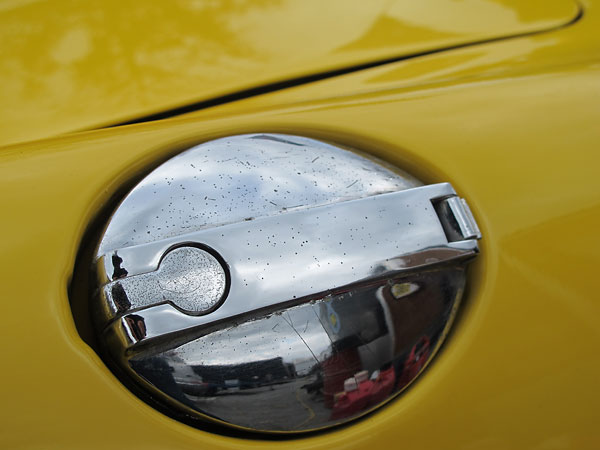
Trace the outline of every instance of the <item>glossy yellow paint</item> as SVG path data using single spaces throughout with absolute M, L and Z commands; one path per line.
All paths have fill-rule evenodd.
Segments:
M 2 383 L 0 391 L 4 411 L 0 427 L 0 445 L 7 448 L 55 447 L 59 448 L 292 449 L 438 448 L 451 449 L 600 448 L 600 433 L 596 425 L 600 412 L 600 361 L 598 357 L 600 304 L 595 277 L 600 251 L 600 181 L 598 177 L 600 130 L 600 66 L 596 3 L 586 2 L 586 15 L 575 25 L 543 35 L 439 54 L 268 96 L 215 110 L 160 122 L 76 134 L 4 148 L 0 155 L 0 221 L 3 286 Z M 299 440 L 282 442 L 242 440 L 193 429 L 159 414 L 124 388 L 76 332 L 66 291 L 86 229 L 122 188 L 182 147 L 217 137 L 252 131 L 270 131 L 302 134 L 361 148 L 402 167 L 427 182 L 450 181 L 468 200 L 483 231 L 482 253 L 471 269 L 469 296 L 448 343 L 426 373 L 397 401 L 351 426 Z M 87 301 L 75 295 L 73 302 Z
M 594 276 L 600 250 L 600 185 L 597 176 L 600 108 L 600 64 L 588 63 L 507 78 L 501 77 L 412 93 L 402 92 L 368 98 L 349 95 L 343 99 L 211 120 L 181 119 L 78 134 L 7 148 L 0 157 L 3 275 L 3 339 L 0 344 L 4 367 L 2 379 L 3 420 L 2 444 L 7 448 L 55 446 L 59 448 L 292 448 L 383 448 L 405 446 L 412 448 L 598 448 L 600 440 L 596 425 L 600 402 L 600 392 L 596 389 L 600 366 L 596 350 L 600 339 L 598 294 Z M 251 441 L 219 436 L 187 427 L 159 414 L 123 388 L 77 333 L 70 313 L 67 288 L 84 230 L 122 184 L 142 174 L 180 147 L 224 135 L 258 130 L 298 133 L 359 147 L 407 169 L 429 182 L 450 180 L 469 201 L 483 230 L 482 253 L 472 270 L 469 297 L 453 335 L 428 372 L 402 398 L 352 426 L 300 440 L 284 442 Z
M 585 0 L 581 2 L 583 15 L 576 23 L 556 32 L 549 32 L 513 39 L 502 40 L 484 45 L 472 46 L 436 54 L 415 58 L 301 86 L 270 94 L 266 94 L 188 114 L 189 117 L 214 117 L 243 112 L 248 113 L 273 107 L 277 108 L 283 103 L 300 107 L 305 103 L 338 100 L 350 94 L 354 96 L 361 94 L 371 99 L 375 96 L 386 96 L 391 93 L 410 92 L 414 95 L 419 91 L 443 88 L 457 84 L 480 82 L 501 77 L 524 76 L 533 71 L 598 61 L 600 53 L 600 3 L 596 0 Z
M 6 145 L 129 120 L 136 117 L 270 83 L 368 62 L 477 41 L 555 28 L 570 22 L 580 10 L 574 0 L 461 0 L 421 0 L 417 2 L 379 0 L 361 1 L 338 0 L 322 1 L 247 0 L 225 1 L 182 0 L 165 2 L 107 1 L 97 0 L 82 2 L 72 0 L 36 1 L 4 0 L 0 4 L 0 96 L 4 108 L 0 112 L 0 144 Z

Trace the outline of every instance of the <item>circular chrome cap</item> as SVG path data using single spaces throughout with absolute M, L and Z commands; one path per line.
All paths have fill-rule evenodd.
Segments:
M 463 291 L 466 262 L 478 253 L 479 230 L 466 204 L 447 183 L 424 186 L 409 175 L 339 147 L 301 137 L 269 134 L 255 134 L 219 139 L 189 149 L 155 169 L 126 196 L 113 215 L 99 243 L 94 266 L 98 275 L 98 296 L 93 299 L 98 334 L 115 363 L 150 396 L 158 399 L 176 416 L 223 423 L 233 427 L 262 432 L 296 433 L 326 428 L 351 420 L 376 408 L 405 389 L 428 364 L 447 333 Z

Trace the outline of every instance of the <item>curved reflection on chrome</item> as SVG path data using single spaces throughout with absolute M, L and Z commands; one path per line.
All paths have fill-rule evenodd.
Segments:
M 370 283 L 348 291 L 232 325 L 171 348 L 148 348 L 127 360 L 126 364 L 134 376 L 141 377 L 147 388 L 166 394 L 180 408 L 195 412 L 244 428 L 263 431 L 297 432 L 318 429 L 344 422 L 370 411 L 404 389 L 424 368 L 434 355 L 450 324 L 464 283 L 464 271 L 458 267 L 432 270 Z
M 479 229 L 468 207 L 448 182 L 424 186 L 418 181 L 351 152 L 302 137 L 259 134 L 226 138 L 196 146 L 158 167 L 127 195 L 112 217 L 99 244 L 94 264 L 98 282 L 93 308 L 99 337 L 111 361 L 175 416 L 214 421 L 252 431 L 293 433 L 322 429 L 353 419 L 387 402 L 412 382 L 432 358 L 451 324 L 464 287 L 466 265 L 478 252 Z

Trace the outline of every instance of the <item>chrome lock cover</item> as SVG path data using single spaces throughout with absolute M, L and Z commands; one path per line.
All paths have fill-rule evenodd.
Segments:
M 113 363 L 146 393 L 178 416 L 210 421 L 252 431 L 293 433 L 327 428 L 364 415 L 403 391 L 426 367 L 448 332 L 464 289 L 466 263 L 477 254 L 480 233 L 465 201 L 446 183 L 424 186 L 411 176 L 375 160 L 323 142 L 295 136 L 268 134 L 253 134 L 220 139 L 191 148 L 156 168 L 125 197 L 111 218 L 99 244 L 94 265 L 98 281 L 94 318 L 99 336 Z

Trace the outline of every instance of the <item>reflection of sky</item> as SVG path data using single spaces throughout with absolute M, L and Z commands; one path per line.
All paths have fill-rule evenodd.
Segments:
M 130 193 L 113 217 L 100 249 L 100 253 L 127 246 L 149 242 L 190 232 L 219 224 L 241 221 L 246 218 L 270 215 L 293 207 L 322 204 L 404 189 L 418 185 L 415 180 L 404 178 L 353 153 L 307 139 L 284 136 L 288 140 L 293 139 L 297 144 L 292 144 L 257 138 L 222 139 L 196 148 L 172 159 L 155 170 Z
M 329 352 L 331 342 L 318 316 L 320 310 L 315 305 L 306 304 L 298 307 L 292 308 L 281 314 L 274 314 L 268 318 L 245 323 L 236 327 L 216 332 L 186 344 L 174 350 L 175 357 L 191 365 L 232 365 L 271 359 L 277 357 L 283 357 L 285 363 L 295 363 L 312 360 L 312 362 L 301 365 L 306 371 L 316 362 L 315 358 L 323 359 Z
M 379 301 L 374 294 L 377 288 L 368 287 L 348 293 L 344 293 L 325 300 L 301 304 L 265 318 L 249 321 L 234 327 L 217 331 L 185 344 L 171 351 L 170 358 L 191 365 L 233 365 L 267 360 L 279 357 L 283 358 L 283 363 L 294 363 L 298 370 L 308 371 L 317 361 L 321 362 L 332 354 L 332 344 L 347 338 L 358 339 L 366 351 L 371 351 L 370 342 L 388 332 L 387 327 L 380 316 L 381 310 Z

